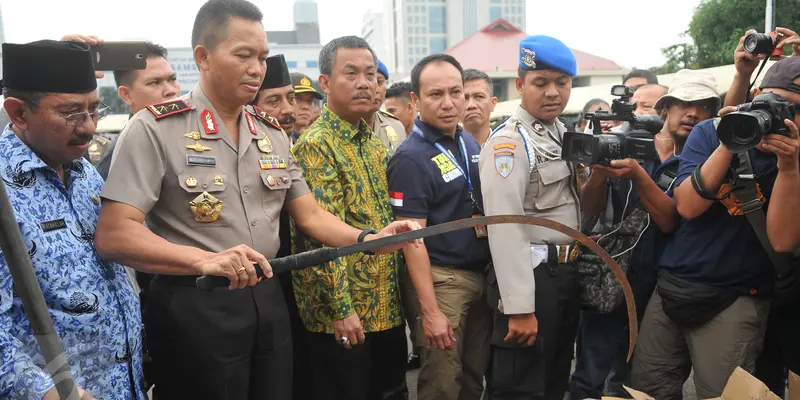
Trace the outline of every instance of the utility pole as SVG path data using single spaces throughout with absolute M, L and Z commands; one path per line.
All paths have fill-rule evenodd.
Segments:
M 773 32 L 775 29 L 775 0 L 766 0 L 765 26 L 764 32 Z

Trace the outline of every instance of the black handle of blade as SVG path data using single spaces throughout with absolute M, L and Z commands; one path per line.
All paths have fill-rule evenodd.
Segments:
M 322 264 L 340 257 L 339 252 L 339 248 L 320 248 L 314 250 L 284 257 L 268 260 L 275 275 L 297 269 L 300 269 Z M 222 288 L 230 286 L 230 282 L 228 278 L 221 276 L 215 276 L 208 275 L 197 278 L 196 283 L 197 287 L 201 290 L 208 291 L 218 288 Z M 266 279 L 260 267 L 256 263 L 255 270 L 259 280 Z

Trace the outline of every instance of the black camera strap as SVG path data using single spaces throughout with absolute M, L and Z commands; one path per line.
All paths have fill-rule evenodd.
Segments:
M 775 268 L 777 278 L 782 279 L 791 273 L 791 266 L 787 256 L 776 252 L 770 242 L 767 233 L 767 229 L 766 216 L 763 210 L 763 205 L 758 196 L 758 191 L 756 179 L 753 169 L 749 152 L 737 153 L 739 164 L 734 173 L 734 178 L 736 182 L 735 194 L 741 205 L 740 207 L 755 233 Z

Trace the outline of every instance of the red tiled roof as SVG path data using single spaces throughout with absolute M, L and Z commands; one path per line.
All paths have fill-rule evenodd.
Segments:
M 519 51 L 519 42 L 529 35 L 521 31 L 504 19 L 499 19 L 474 33 L 459 43 L 447 49 L 445 53 L 455 57 L 465 69 L 472 68 L 485 72 L 504 71 L 516 71 L 519 65 L 516 56 Z M 571 49 L 576 57 L 579 73 L 592 70 L 616 70 L 622 68 L 613 61 L 586 53 L 575 49 Z

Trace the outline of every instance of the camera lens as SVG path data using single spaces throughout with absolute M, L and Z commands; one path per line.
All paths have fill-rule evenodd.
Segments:
M 772 36 L 768 34 L 760 33 L 753 33 L 746 36 L 743 44 L 745 51 L 746 51 L 752 54 L 766 54 L 770 53 L 773 49 L 774 43 Z
M 599 158 L 603 158 L 608 160 L 619 159 L 623 159 L 623 151 L 622 138 L 617 135 L 611 135 L 605 134 L 597 137 L 598 154 L 596 156 Z
M 769 112 L 765 110 L 755 110 L 750 112 L 735 112 L 725 115 L 721 120 L 717 129 L 717 135 L 719 140 L 731 151 L 737 153 L 744 152 L 756 146 L 760 141 L 762 136 L 771 129 L 771 116 Z

